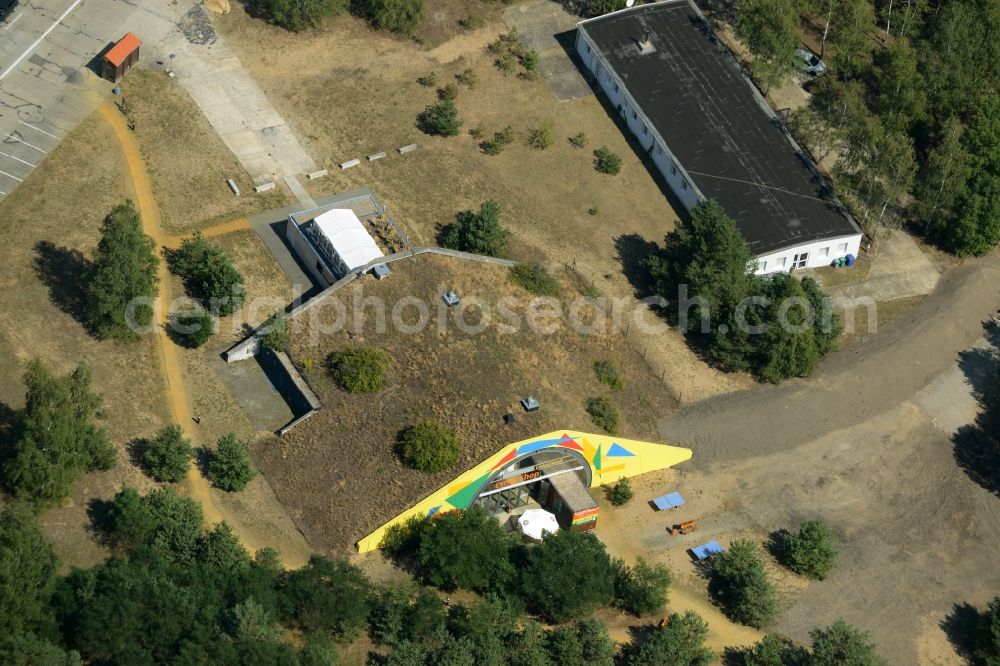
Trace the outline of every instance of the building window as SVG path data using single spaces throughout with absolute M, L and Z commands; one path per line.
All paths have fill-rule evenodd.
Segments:
M 847 253 L 848 245 L 846 242 L 842 243 L 837 246 L 837 254 L 842 255 Z
M 681 186 L 682 184 L 682 190 L 686 190 L 688 189 L 688 185 L 686 181 L 682 179 Z
M 792 268 L 797 269 L 805 268 L 807 263 L 808 257 L 808 253 L 800 253 L 795 255 L 794 256 L 792 266 Z
M 675 164 L 671 163 L 671 174 L 673 175 L 677 175 L 677 171 L 676 166 Z
M 586 51 L 587 53 L 591 53 L 591 48 L 589 44 L 586 47 Z
M 819 250 L 819 255 L 821 258 L 825 258 L 829 257 L 829 252 L 830 248 L 828 247 L 824 247 Z
M 615 84 L 614 87 L 614 92 L 617 93 L 619 92 L 619 88 L 618 84 Z
M 633 115 L 633 120 L 637 119 L 637 113 L 634 111 L 633 110 L 632 117 Z
M 786 257 L 780 257 L 775 260 L 775 263 L 776 267 L 780 268 L 784 268 L 786 264 Z
M 767 262 L 768 261 L 764 260 L 758 262 L 757 270 L 761 272 L 766 271 L 767 267 Z
M 647 135 L 648 133 L 648 127 L 644 125 L 643 126 L 643 132 L 642 130 L 643 135 Z

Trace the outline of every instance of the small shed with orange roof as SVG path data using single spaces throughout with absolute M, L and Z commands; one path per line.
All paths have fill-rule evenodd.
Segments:
M 113 82 L 118 82 L 132 67 L 138 63 L 141 42 L 133 33 L 128 32 L 102 57 L 102 77 Z

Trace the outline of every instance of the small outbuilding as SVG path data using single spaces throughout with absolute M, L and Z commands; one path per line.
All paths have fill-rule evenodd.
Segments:
M 341 275 L 352 272 L 383 256 L 381 251 L 353 210 L 334 208 L 315 217 L 310 229 L 313 240 L 333 264 L 332 268 Z
M 141 41 L 132 33 L 128 31 L 102 58 L 102 77 L 112 82 L 116 83 L 133 67 L 138 63 Z

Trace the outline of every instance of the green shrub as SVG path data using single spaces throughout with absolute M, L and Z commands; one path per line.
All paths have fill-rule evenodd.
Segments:
M 294 627 L 308 633 L 322 633 L 341 643 L 350 642 L 367 626 L 369 584 L 361 570 L 346 561 L 334 560 L 314 553 L 305 567 L 286 573 L 278 584 L 279 605 L 283 619 Z
M 728 550 L 713 557 L 709 589 L 729 617 L 735 621 L 757 628 L 762 628 L 771 622 L 778 610 L 776 595 L 773 587 L 766 577 L 762 562 L 753 543 L 747 540 L 736 540 L 731 543 Z
M 471 89 L 474 88 L 478 80 L 477 74 L 473 68 L 469 67 L 464 70 L 455 76 L 456 80 L 461 84 L 466 86 Z
M 559 290 L 558 280 L 543 266 L 537 262 L 527 263 L 521 262 L 511 268 L 511 280 L 532 294 L 540 296 L 555 296 Z
M 507 126 L 502 130 L 495 133 L 492 138 L 480 144 L 480 148 L 486 153 L 490 155 L 497 155 L 501 153 L 504 147 L 514 142 L 514 132 L 511 126 Z
M 554 132 L 549 124 L 542 124 L 539 127 L 529 130 L 527 138 L 528 144 L 532 147 L 541 150 L 548 148 L 554 143 Z
M 797 573 L 821 580 L 825 579 L 832 570 L 837 554 L 832 535 L 826 525 L 820 521 L 808 521 L 801 524 L 798 534 L 789 534 L 786 538 L 782 550 L 783 558 L 788 567 Z
M 594 165 L 597 171 L 605 174 L 614 175 L 620 173 L 622 162 L 620 156 L 613 152 L 606 146 L 602 146 L 594 151 L 595 162 Z
M 409 36 L 424 17 L 424 7 L 423 0 L 362 0 L 363 7 L 370 21 L 375 27 Z
M 640 557 L 634 567 L 627 567 L 622 560 L 614 560 L 615 575 L 614 579 L 615 605 L 623 610 L 636 616 L 657 612 L 667 603 L 668 591 L 672 581 L 670 571 L 662 564 L 650 564 Z
M 528 50 L 521 58 L 521 64 L 527 72 L 533 72 L 537 69 L 539 62 L 539 56 L 537 52 L 533 50 Z
M 345 349 L 331 354 L 328 364 L 329 372 L 334 381 L 343 389 L 354 394 L 379 392 L 384 386 L 385 380 L 384 374 L 389 364 L 389 356 L 385 351 L 371 347 Z
M 319 27 L 324 20 L 345 11 L 348 7 L 348 0 L 263 0 L 261 4 L 270 17 L 274 24 L 291 31 L 298 32 L 306 29 Z
M 193 297 L 201 301 L 211 314 L 223 316 L 230 315 L 241 307 L 245 298 L 243 277 L 236 269 L 222 247 L 203 238 L 199 232 L 192 237 L 184 240 L 178 249 L 169 252 L 167 257 L 171 271 L 183 279 L 188 293 Z
M 262 347 L 275 352 L 287 352 L 289 347 L 290 341 L 289 321 L 286 315 L 283 311 L 279 311 L 268 319 L 261 327 L 261 343 Z
M 455 222 L 445 226 L 439 231 L 438 242 L 442 247 L 489 256 L 502 256 L 505 251 L 507 237 L 511 234 L 500 222 L 500 205 L 494 200 L 490 199 L 481 204 L 478 214 L 470 209 L 457 214 Z
M 241 491 L 256 475 L 247 443 L 237 439 L 234 433 L 231 432 L 218 440 L 217 447 L 207 465 L 207 476 L 216 487 L 229 492 Z
M 597 216 L 599 213 L 599 209 L 596 207 L 589 207 L 587 211 L 589 215 L 593 216 Z
M 434 420 L 423 420 L 407 429 L 401 434 L 399 445 L 402 460 L 405 465 L 417 470 L 432 473 L 453 467 L 458 462 L 460 451 L 460 444 L 453 430 Z
M 438 81 L 438 77 L 435 71 L 431 71 L 429 74 L 421 76 L 416 79 L 417 83 L 425 87 L 432 87 L 436 86 Z
M 598 381 L 607 386 L 613 391 L 621 391 L 624 387 L 624 381 L 618 368 L 609 359 L 603 359 L 594 361 L 593 368 Z
M 478 122 L 475 126 L 469 128 L 468 132 L 473 139 L 480 140 L 485 136 L 485 128 L 482 122 Z
M 197 348 L 204 344 L 213 334 L 214 321 L 209 313 L 201 309 L 195 309 L 178 313 L 174 318 L 171 332 L 174 339 L 184 347 Z
M 458 116 L 458 111 L 453 100 L 440 100 L 436 103 L 429 106 L 419 114 L 417 123 L 420 130 L 427 134 L 448 137 L 457 135 L 462 124 Z
M 456 99 L 458 95 L 458 86 L 454 83 L 449 83 L 439 88 L 438 88 L 436 93 L 439 100 L 446 101 L 452 101 Z
M 568 140 L 571 146 L 578 148 L 583 148 L 590 142 L 585 132 L 580 132 L 568 138 Z
M 633 498 L 634 494 L 629 482 L 627 478 L 624 477 L 616 483 L 608 488 L 606 494 L 610 502 L 616 506 L 621 506 L 627 503 Z
M 190 440 L 184 437 L 180 426 L 176 424 L 171 424 L 162 429 L 154 438 L 147 443 L 142 454 L 143 464 L 148 474 L 157 481 L 166 482 L 176 482 L 182 480 L 187 473 L 194 453 Z
M 652 628 L 648 631 L 639 633 L 627 647 L 627 659 L 623 662 L 630 666 L 707 666 L 716 661 L 716 655 L 708 648 L 703 646 L 708 634 L 708 624 L 694 612 L 689 610 L 682 615 L 675 613 L 670 615 L 664 626 Z
M 469 14 L 458 21 L 459 25 L 463 30 L 472 31 L 482 27 L 483 23 L 483 19 L 477 14 Z
M 589 399 L 586 403 L 586 411 L 590 416 L 594 424 L 602 428 L 611 435 L 616 434 L 619 426 L 620 417 L 618 409 L 613 406 L 608 398 L 604 397 L 595 397 Z

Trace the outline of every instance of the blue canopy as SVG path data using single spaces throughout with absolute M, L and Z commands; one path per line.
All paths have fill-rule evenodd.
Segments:
M 665 510 L 675 508 L 686 503 L 681 495 L 677 492 L 673 492 L 653 500 L 654 505 L 656 506 L 658 510 Z
M 693 548 L 690 550 L 698 560 L 704 560 L 724 551 L 725 550 L 716 540 L 712 540 L 704 544 Z

